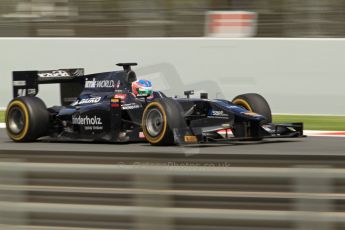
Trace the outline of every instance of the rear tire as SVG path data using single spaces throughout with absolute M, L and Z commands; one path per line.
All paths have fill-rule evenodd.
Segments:
M 235 104 L 243 107 L 249 111 L 257 113 L 264 116 L 266 119 L 265 118 L 265 123 L 271 123 L 272 121 L 272 115 L 270 107 L 268 103 L 263 96 L 260 95 L 255 93 L 246 93 L 248 94 L 243 94 L 238 96 L 234 98 L 232 102 Z
M 186 124 L 184 118 L 184 113 L 182 108 L 179 103 L 174 100 L 170 98 L 160 98 L 162 99 L 157 99 L 152 102 L 148 104 L 144 111 L 142 119 L 142 126 L 144 135 L 148 142 L 152 145 L 165 146 L 174 145 L 175 143 L 173 130 L 178 129 L 185 128 Z
M 6 127 L 8 135 L 13 141 L 18 142 L 31 142 L 47 134 L 49 123 L 49 113 L 44 102 L 40 98 L 36 97 L 28 96 L 23 97 L 19 97 L 12 100 L 9 104 L 7 108 L 6 115 Z

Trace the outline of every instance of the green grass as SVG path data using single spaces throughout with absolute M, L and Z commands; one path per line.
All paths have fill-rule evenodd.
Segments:
M 345 129 L 345 116 L 316 116 L 296 115 L 273 115 L 273 122 L 276 123 L 304 122 L 304 129 L 309 130 L 323 130 L 340 131 L 344 131 Z
M 5 112 L 4 111 L 0 111 L 0 123 L 3 123 L 5 119 Z
M 304 123 L 304 128 L 308 130 L 325 130 L 340 131 L 344 131 L 345 129 L 345 116 L 316 116 L 294 115 L 273 115 L 273 122 L 278 123 L 302 122 Z M 4 123 L 4 111 L 0 111 L 0 123 Z

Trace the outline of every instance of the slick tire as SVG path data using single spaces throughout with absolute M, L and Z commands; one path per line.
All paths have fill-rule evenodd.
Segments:
M 272 115 L 270 107 L 268 103 L 263 96 L 260 95 L 255 93 L 246 93 L 248 94 L 243 94 L 235 97 L 232 101 L 235 104 L 241 106 L 250 111 L 253 112 L 257 113 L 264 116 L 266 119 L 265 118 L 265 123 L 271 123 L 272 121 Z
M 143 113 L 142 122 L 142 126 L 144 135 L 147 141 L 152 145 L 163 146 L 169 146 L 175 144 L 173 129 L 178 129 L 185 128 L 186 126 L 183 109 L 179 103 L 174 100 L 170 98 L 160 98 L 162 99 L 157 99 L 152 102 L 148 104 Z
M 47 134 L 49 122 L 49 114 L 46 107 L 44 103 L 40 98 L 36 97 L 28 96 L 23 97 L 19 97 L 12 100 L 9 104 L 7 108 L 6 115 L 6 127 L 8 136 L 15 142 L 31 142 Z

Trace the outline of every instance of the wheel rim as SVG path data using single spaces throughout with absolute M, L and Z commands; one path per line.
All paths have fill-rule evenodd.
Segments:
M 148 134 L 153 137 L 157 137 L 162 131 L 164 128 L 164 120 L 162 112 L 157 108 L 153 108 L 148 112 L 146 121 L 145 123 Z
M 25 127 L 25 116 L 22 110 L 18 107 L 12 107 L 8 114 L 8 127 L 11 133 L 16 134 L 18 134 L 22 132 Z
M 248 102 L 242 99 L 236 99 L 232 102 L 235 104 L 241 106 L 249 111 L 254 112 L 252 108 L 251 107 Z

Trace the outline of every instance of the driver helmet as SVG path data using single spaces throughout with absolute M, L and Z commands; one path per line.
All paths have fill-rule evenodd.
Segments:
M 141 79 L 141 80 L 134 81 L 132 84 L 132 92 L 136 95 L 134 96 L 141 97 L 139 96 L 147 97 L 152 95 L 153 91 L 152 87 L 152 83 L 150 81 Z

